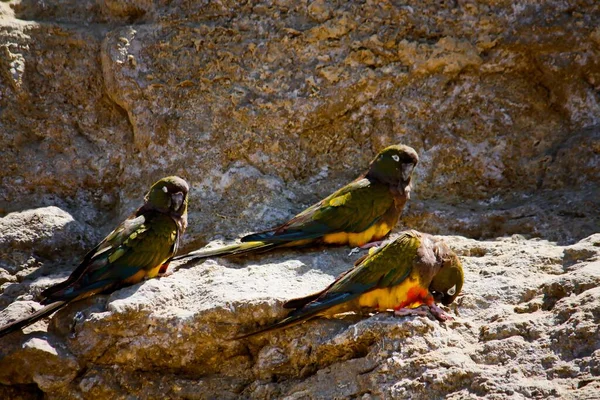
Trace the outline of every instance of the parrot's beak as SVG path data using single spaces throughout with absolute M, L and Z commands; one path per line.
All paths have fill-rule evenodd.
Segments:
M 178 211 L 180 210 L 183 203 L 184 198 L 184 194 L 182 192 L 178 192 L 171 195 L 173 210 Z
M 442 302 L 444 296 L 443 293 L 436 292 L 432 292 L 433 297 L 435 302 L 438 303 Z
M 407 182 L 409 181 L 415 165 L 412 163 L 403 163 L 402 166 L 402 177 L 405 182 Z

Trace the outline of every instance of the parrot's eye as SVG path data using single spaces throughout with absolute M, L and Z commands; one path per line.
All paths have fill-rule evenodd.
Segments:
M 447 291 L 447 293 L 448 295 L 453 296 L 456 292 L 456 285 L 455 285 Z
M 164 186 L 163 185 L 162 190 L 164 193 L 168 193 L 168 190 L 166 186 Z
M 399 162 L 400 158 L 398 155 L 392 155 L 392 159 L 397 162 Z

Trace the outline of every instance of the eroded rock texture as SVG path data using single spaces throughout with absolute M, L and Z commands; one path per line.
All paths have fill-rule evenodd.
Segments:
M 239 2 L 55 1 L 22 0 L 2 3 L 0 75 L 0 122 L 3 163 L 0 205 L 6 212 L 47 205 L 61 205 L 82 221 L 105 228 L 107 219 L 125 216 L 149 184 L 166 174 L 180 174 L 192 184 L 192 236 L 198 245 L 219 233 L 228 237 L 297 211 L 358 175 L 373 155 L 385 145 L 401 142 L 414 146 L 422 157 L 407 225 L 433 231 L 491 238 L 506 233 L 534 234 L 565 242 L 583 238 L 598 226 L 600 39 L 600 6 L 593 1 L 505 2 L 366 2 L 284 1 L 243 4 Z
M 466 280 L 464 293 L 451 308 L 456 320 L 445 324 L 423 317 L 398 318 L 384 313 L 365 318 L 351 315 L 339 319 L 315 320 L 288 329 L 236 342 L 229 337 L 283 317 L 282 301 L 321 289 L 354 261 L 345 249 L 319 249 L 311 253 L 291 251 L 242 260 L 209 260 L 166 277 L 75 304 L 56 314 L 47 329 L 44 321 L 2 339 L 0 378 L 6 392 L 18 384 L 30 390 L 35 385 L 50 398 L 220 398 L 337 398 L 362 397 L 411 399 L 452 398 L 594 398 L 600 389 L 600 233 L 567 247 L 559 246 L 544 240 L 527 240 L 518 235 L 491 241 L 478 241 L 455 236 L 445 237 L 464 262 Z M 38 307 L 24 296 L 2 311 L 0 323 Z M 55 274 L 43 282 L 44 287 L 60 279 Z
M 322 288 L 354 261 L 346 249 L 285 252 L 243 260 L 211 260 L 167 277 L 68 307 L 51 320 L 37 323 L 24 332 L 0 339 L 0 398 L 34 398 L 44 393 L 49 398 L 263 398 L 267 397 L 318 398 L 374 397 L 387 398 L 594 398 L 600 388 L 598 235 L 600 222 L 600 6 L 596 1 L 277 1 L 12 0 L 0 2 L 0 308 L 0 323 L 38 308 L 36 293 L 67 276 L 87 249 L 139 205 L 149 185 L 166 174 L 179 174 L 193 186 L 186 248 L 264 228 L 289 217 L 357 176 L 382 146 L 400 142 L 413 146 L 421 157 L 411 201 L 400 225 L 446 236 L 465 261 L 467 283 L 455 309 L 457 321 L 445 325 L 423 318 L 396 319 L 388 315 L 314 322 L 240 343 L 226 340 L 229 335 L 282 317 L 281 300 Z

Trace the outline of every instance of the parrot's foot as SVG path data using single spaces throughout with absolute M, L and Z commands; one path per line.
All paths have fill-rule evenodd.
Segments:
M 394 315 L 399 316 L 426 316 L 430 315 L 429 310 L 427 306 L 418 306 L 420 307 L 412 308 L 403 308 L 396 310 L 394 310 Z
M 382 241 L 375 241 L 367 243 L 358 247 L 361 249 L 369 249 L 374 247 L 378 247 L 384 242 Z
M 160 273 L 156 276 L 159 278 L 164 278 L 170 276 L 174 273 L 173 269 L 172 271 L 168 271 L 163 273 Z
M 445 321 L 454 320 L 454 319 L 451 315 L 447 314 L 444 310 L 434 303 L 433 305 L 429 306 L 429 310 L 434 317 L 440 321 L 444 322 Z
M 348 255 L 348 256 L 352 256 L 354 254 L 358 253 L 362 250 L 370 249 L 375 247 L 379 247 L 383 242 L 384 241 L 376 241 L 372 242 L 366 243 L 360 246 L 353 248 Z
M 428 316 L 432 315 L 438 320 L 444 322 L 444 321 L 453 320 L 454 318 L 446 313 L 445 311 L 435 304 L 431 305 L 432 306 L 424 305 L 414 308 L 402 308 L 394 311 L 395 316 Z
M 348 254 L 348 256 L 351 256 L 360 252 L 360 247 L 356 247 L 352 249 Z

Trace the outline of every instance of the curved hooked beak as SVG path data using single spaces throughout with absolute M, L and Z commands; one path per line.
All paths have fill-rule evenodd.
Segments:
M 411 163 L 403 163 L 402 166 L 402 177 L 405 182 L 407 182 L 409 181 L 413 171 L 415 164 Z
M 455 298 L 455 296 L 453 295 L 451 296 L 447 295 L 443 295 L 442 300 L 441 299 L 442 304 L 447 306 L 453 303 Z
M 437 292 L 432 292 L 432 294 L 436 303 L 441 303 L 446 306 L 450 305 L 454 300 L 454 296 L 447 295 L 443 293 Z
M 410 184 L 410 180 L 412 172 L 414 168 L 415 164 L 409 163 L 403 163 L 401 166 L 402 170 L 401 174 L 402 178 L 398 184 L 398 190 L 403 193 L 410 199 L 410 191 L 411 189 Z
M 180 210 L 183 203 L 184 198 L 184 194 L 182 192 L 178 192 L 171 195 L 172 204 L 173 208 L 172 209 L 176 211 Z
M 442 302 L 443 298 L 444 298 L 444 294 L 442 293 L 437 292 L 433 291 L 432 294 L 436 303 L 438 303 Z

